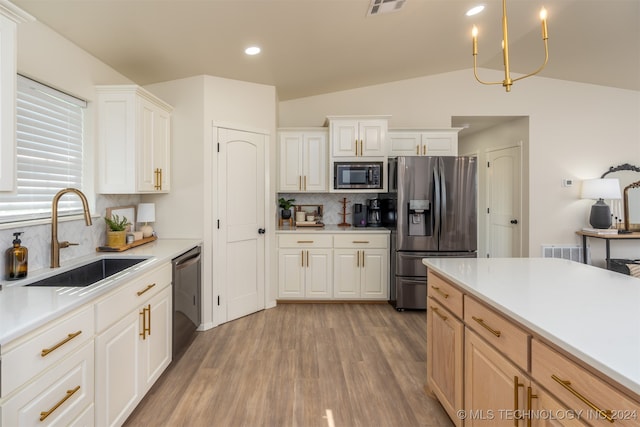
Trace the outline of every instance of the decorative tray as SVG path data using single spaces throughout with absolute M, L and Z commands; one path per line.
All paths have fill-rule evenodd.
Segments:
M 125 251 L 132 248 L 157 240 L 157 236 L 153 236 L 137 240 L 132 243 L 117 247 L 101 246 L 95 249 L 98 252 L 120 252 Z
M 297 222 L 295 223 L 296 227 L 324 227 L 324 223 L 320 222 L 312 221 L 306 221 L 302 222 Z

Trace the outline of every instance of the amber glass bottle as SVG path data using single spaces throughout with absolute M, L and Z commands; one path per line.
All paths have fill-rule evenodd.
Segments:
M 17 232 L 12 234 L 14 235 L 13 246 L 6 251 L 6 280 L 14 280 L 24 278 L 27 276 L 28 268 L 28 249 L 20 245 L 22 241 L 18 238 L 22 232 Z

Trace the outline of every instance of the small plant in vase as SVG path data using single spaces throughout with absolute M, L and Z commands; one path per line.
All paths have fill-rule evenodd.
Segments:
M 117 214 L 113 214 L 111 218 L 106 217 L 104 218 L 107 225 L 107 246 L 112 247 L 120 247 L 126 245 L 126 231 L 129 225 L 131 224 L 128 219 L 124 215 L 121 219 Z
M 291 216 L 291 208 L 295 199 L 290 199 L 280 198 L 278 202 L 281 209 L 281 215 L 282 219 L 289 219 Z

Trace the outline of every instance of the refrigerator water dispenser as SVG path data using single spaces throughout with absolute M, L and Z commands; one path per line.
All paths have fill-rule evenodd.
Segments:
M 410 200 L 409 205 L 408 214 L 409 236 L 431 236 L 433 232 L 431 224 L 431 219 L 430 200 Z

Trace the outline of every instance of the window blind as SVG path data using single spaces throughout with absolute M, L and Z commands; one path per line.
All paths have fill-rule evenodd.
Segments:
M 17 190 L 15 194 L 0 194 L 0 223 L 51 217 L 51 200 L 59 190 L 70 187 L 82 189 L 83 159 L 83 113 L 86 102 L 22 76 L 17 75 L 17 113 L 16 118 Z M 82 212 L 82 205 L 79 198 L 64 195 L 59 202 L 59 216 L 78 214 Z

